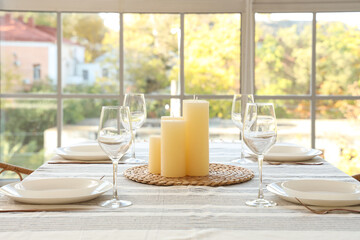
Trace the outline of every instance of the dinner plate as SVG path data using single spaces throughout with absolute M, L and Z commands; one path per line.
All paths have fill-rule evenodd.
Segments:
M 65 159 L 70 160 L 108 160 L 109 158 L 102 150 L 97 142 L 93 142 L 95 143 L 86 143 L 74 145 L 58 148 L 56 149 L 56 153 Z
M 30 180 L 17 183 L 11 183 L 0 188 L 0 193 L 1 193 L 19 202 L 35 204 L 64 204 L 80 202 L 91 200 L 99 196 L 112 188 L 112 183 L 105 181 L 86 178 L 48 178 L 46 179 Z
M 333 207 L 348 206 L 359 205 L 360 203 L 360 198 L 351 200 L 344 200 L 346 199 L 340 200 L 331 200 L 317 199 L 313 199 L 299 198 L 304 204 L 309 205 L 320 206 Z M 267 186 L 267 190 L 276 195 L 287 201 L 294 203 L 299 204 L 299 203 L 295 198 L 288 195 L 281 186 L 282 182 L 275 182 L 277 183 L 272 183 L 268 185 Z
M 347 182 L 331 180 L 307 179 L 300 180 L 294 180 L 283 182 L 281 186 L 286 193 L 290 196 L 294 197 L 311 199 L 332 200 L 355 200 L 360 198 L 360 184 L 351 183 Z
M 277 143 L 279 144 L 275 144 L 265 155 L 264 158 L 265 160 L 276 161 L 303 161 L 310 160 L 316 156 L 320 155 L 323 153 L 319 150 L 315 149 L 310 149 L 299 146 L 295 144 L 287 143 Z

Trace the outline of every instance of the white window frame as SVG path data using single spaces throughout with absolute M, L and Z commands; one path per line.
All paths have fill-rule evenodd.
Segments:
M 254 39 L 255 13 L 268 13 L 309 12 L 313 14 L 312 49 L 312 70 L 310 84 L 310 95 L 294 95 L 254 96 L 258 99 L 276 100 L 281 99 L 290 99 L 309 100 L 311 104 L 311 146 L 315 149 L 315 140 L 316 104 L 317 100 L 345 100 L 354 99 L 359 100 L 360 96 L 325 96 L 317 95 L 315 82 L 316 70 L 315 62 L 316 58 L 316 12 L 360 12 L 360 0 L 354 0 L 240 0 L 123 0 L 87 0 L 85 5 L 84 1 L 64 0 L 60 1 L 52 0 L 0 0 L 0 11 L 37 11 L 56 12 L 57 16 L 57 53 L 58 85 L 57 92 L 53 94 L 33 94 L 29 93 L 0 94 L 0 99 L 7 98 L 44 98 L 57 100 L 57 145 L 61 147 L 61 137 L 63 122 L 63 99 L 79 98 L 96 99 L 102 98 L 111 99 L 117 99 L 121 102 L 124 96 L 123 75 L 124 71 L 122 63 L 124 58 L 124 50 L 120 47 L 119 76 L 119 88 L 120 94 L 66 94 L 62 92 L 61 64 L 61 46 L 62 41 L 61 14 L 68 12 L 115 12 L 120 14 L 120 45 L 123 46 L 123 13 L 175 13 L 180 14 L 181 27 L 180 58 L 180 95 L 146 95 L 146 99 L 165 99 L 176 98 L 181 100 L 191 97 L 185 94 L 184 73 L 184 15 L 188 13 L 241 13 L 241 74 L 240 79 L 241 93 L 254 93 Z M 211 99 L 231 99 L 233 95 L 201 95 L 200 98 Z

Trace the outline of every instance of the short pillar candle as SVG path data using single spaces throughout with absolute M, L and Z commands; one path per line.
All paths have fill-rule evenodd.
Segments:
M 192 100 L 183 100 L 183 116 L 186 123 L 186 133 L 185 137 L 186 147 L 186 174 L 189 176 L 205 176 L 209 174 L 209 102 L 203 100 L 199 100 L 196 99 Z
M 148 169 L 150 173 L 155 174 L 160 174 L 161 172 L 161 136 L 155 135 L 154 136 L 150 136 L 149 141 L 149 156 Z
M 167 177 L 184 177 L 186 174 L 185 149 L 185 121 L 180 117 L 162 117 L 161 120 L 161 175 Z

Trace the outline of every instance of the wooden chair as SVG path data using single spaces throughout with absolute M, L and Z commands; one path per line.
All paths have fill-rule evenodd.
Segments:
M 0 174 L 4 172 L 5 171 L 12 171 L 16 173 L 19 177 L 22 182 L 23 178 L 22 174 L 28 175 L 32 173 L 34 171 L 29 169 L 28 169 L 5 163 L 0 163 L 0 169 L 3 169 L 0 172 Z
M 354 174 L 356 175 L 352 175 L 352 177 L 359 181 L 360 181 L 360 174 Z

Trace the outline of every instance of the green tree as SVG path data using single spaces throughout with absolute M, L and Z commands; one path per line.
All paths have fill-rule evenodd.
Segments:
M 42 164 L 44 160 L 43 150 L 44 142 L 43 132 L 47 129 L 54 127 L 56 122 L 56 106 L 55 102 L 39 100 L 17 100 L 10 99 L 6 100 L 2 100 L 1 103 L 0 150 L 0 154 L 2 161 L 8 162 L 18 165 L 22 165 L 35 168 Z
M 63 37 L 74 41 L 86 47 L 85 58 L 86 62 L 90 62 L 94 61 L 98 57 L 105 53 L 102 48 L 102 42 L 108 30 L 105 26 L 102 18 L 97 14 L 84 14 L 72 13 L 70 14 L 64 14 L 62 19 L 63 23 Z
M 266 95 L 307 94 L 310 92 L 311 58 L 311 23 L 304 24 L 297 22 L 284 21 L 271 24 L 261 22 L 257 23 L 255 39 L 256 43 L 255 70 L 255 79 L 256 93 L 260 95 Z
M 187 94 L 231 94 L 235 92 L 236 88 L 239 88 L 240 70 L 240 22 L 239 15 L 219 14 L 204 14 L 202 15 L 186 15 L 185 30 L 185 89 Z
M 317 64 L 316 73 L 317 93 L 324 95 L 347 95 L 360 96 L 360 30 L 355 27 L 350 27 L 343 23 L 321 22 L 317 26 Z M 321 107 L 322 118 L 336 118 L 359 119 L 360 101 L 333 101 L 325 103 Z
M 170 84 L 171 80 L 178 80 L 178 72 L 179 74 L 178 35 L 174 30 L 179 29 L 180 19 L 178 15 L 162 14 L 130 14 L 125 16 L 124 30 L 125 72 L 124 72 L 126 91 L 160 94 L 170 94 Z

